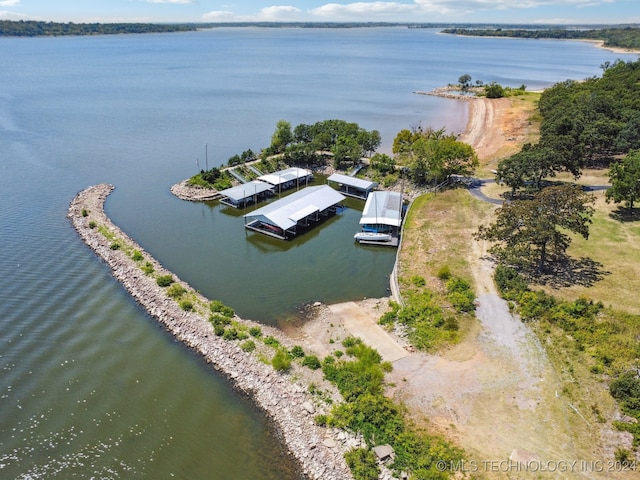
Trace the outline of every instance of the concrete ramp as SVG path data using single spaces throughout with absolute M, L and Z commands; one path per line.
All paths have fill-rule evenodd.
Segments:
M 357 304 L 353 302 L 346 302 L 327 306 L 331 312 L 341 320 L 346 330 L 354 336 L 362 339 L 364 343 L 378 351 L 384 361 L 393 362 L 409 355 L 409 353 L 401 346 L 383 329 L 377 323 L 377 318 L 374 318 L 366 312 L 359 308 Z

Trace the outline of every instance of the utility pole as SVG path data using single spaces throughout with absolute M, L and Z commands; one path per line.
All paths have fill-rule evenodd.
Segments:
M 208 147 L 206 143 L 205 144 L 205 157 L 206 171 L 208 171 Z

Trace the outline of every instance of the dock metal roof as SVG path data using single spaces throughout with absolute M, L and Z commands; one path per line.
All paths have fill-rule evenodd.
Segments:
M 385 191 L 375 191 L 370 194 L 366 200 L 362 216 L 359 223 L 362 225 L 369 224 L 387 225 L 400 227 L 402 220 L 402 196 L 399 192 Z
M 287 169 L 268 174 L 262 175 L 257 179 L 268 183 L 275 186 L 291 181 L 293 181 L 310 176 L 313 173 L 309 170 L 296 167 L 292 167 Z
M 244 215 L 245 218 L 257 219 L 278 227 L 284 230 L 294 227 L 298 221 L 317 212 L 323 211 L 343 201 L 345 197 L 334 189 L 327 185 L 307 187 L 292 194 L 249 213 Z
M 346 175 L 334 173 L 326 179 L 329 181 L 331 181 L 356 188 L 364 191 L 371 190 L 378 186 L 377 182 L 370 181 Z
M 239 201 L 252 196 L 263 192 L 272 189 L 273 185 L 258 180 L 254 180 L 219 192 L 222 196 L 229 198 L 235 201 Z

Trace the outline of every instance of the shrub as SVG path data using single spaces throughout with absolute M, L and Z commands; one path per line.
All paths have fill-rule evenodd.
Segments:
M 225 328 L 223 325 L 217 324 L 215 325 L 214 326 L 214 332 L 216 336 L 223 336 L 225 332 Z
M 349 336 L 343 340 L 342 344 L 345 348 L 349 348 L 361 343 L 363 342 L 358 338 L 351 336 Z
M 426 281 L 423 277 L 418 275 L 415 275 L 410 278 L 410 282 L 415 286 L 417 287 L 421 287 L 426 285 Z
M 156 284 L 162 287 L 167 287 L 173 283 L 174 281 L 172 275 L 162 275 L 156 278 Z
M 376 456 L 374 452 L 365 448 L 359 448 L 357 449 L 353 449 L 345 453 L 344 457 L 348 465 L 355 480 L 377 480 L 380 473 Z
M 175 299 L 179 298 L 187 292 L 186 288 L 185 288 L 181 285 L 177 283 L 173 283 L 175 284 L 170 285 L 168 289 L 167 290 L 167 295 L 172 298 Z
M 88 215 L 88 213 L 86 209 L 82 209 L 81 213 L 82 215 L 82 217 L 87 217 Z
M 225 316 L 218 314 L 213 314 L 209 317 L 209 321 L 214 325 L 220 325 L 225 326 L 230 324 L 231 323 L 231 319 Z
M 268 336 L 262 341 L 267 345 L 275 348 L 279 346 L 280 346 L 280 342 L 275 338 L 272 336 Z
M 249 334 L 253 337 L 258 338 L 262 336 L 262 332 L 261 327 L 256 326 L 249 328 Z
M 502 297 L 507 300 L 517 301 L 522 293 L 528 290 L 528 284 L 520 274 L 515 269 L 501 265 L 496 266 L 494 278 L 496 285 Z
M 140 261 L 144 259 L 144 258 L 140 251 L 136 250 L 135 250 L 132 256 L 132 259 L 135 261 Z
M 116 242 L 114 242 L 110 245 L 110 249 L 113 250 L 119 250 L 121 247 L 120 243 Z
M 447 296 L 455 310 L 459 312 L 471 312 L 475 310 L 475 298 L 472 292 L 453 292 Z
M 290 353 L 291 357 L 296 358 L 303 358 L 305 355 L 304 351 L 302 347 L 298 345 L 296 345 L 291 349 Z
M 458 320 L 454 317 L 449 316 L 445 321 L 443 327 L 445 330 L 452 331 L 456 331 L 459 329 L 459 325 Z
M 441 267 L 437 273 L 437 276 L 440 280 L 445 281 L 450 279 L 451 277 L 451 273 L 450 268 L 448 265 L 444 265 L 446 266 Z
M 223 335 L 223 339 L 228 341 L 235 340 L 238 338 L 238 333 L 236 329 L 234 328 L 229 328 L 224 331 Z
M 640 378 L 635 371 L 627 371 L 611 382 L 610 388 L 610 392 L 613 397 L 621 403 L 622 411 L 634 417 L 640 417 Z
M 148 261 L 141 267 L 141 269 L 146 275 L 150 275 L 154 272 L 154 268 L 152 263 Z
M 182 310 L 187 311 L 192 311 L 194 307 L 193 302 L 189 301 L 191 300 L 184 299 L 179 301 L 179 305 Z
M 244 340 L 250 337 L 248 335 L 243 329 L 239 329 L 238 331 L 237 329 L 237 339 L 240 340 Z
M 210 304 L 210 308 L 211 312 L 215 313 L 219 313 L 225 316 L 229 317 L 233 317 L 235 314 L 233 308 L 227 306 L 218 300 L 213 300 Z
M 240 346 L 243 351 L 247 352 L 251 352 L 255 350 L 256 349 L 256 345 L 254 341 L 252 340 L 245 340 Z
M 455 277 L 451 277 L 446 283 L 447 297 L 457 312 L 471 312 L 475 310 L 475 295 L 471 287 L 470 283 L 463 279 Z
M 289 370 L 291 363 L 291 359 L 288 353 L 284 349 L 278 348 L 271 362 L 274 369 L 281 372 Z
M 487 98 L 501 98 L 505 96 L 505 90 L 502 86 L 495 82 L 485 85 L 485 94 Z
M 327 425 L 328 418 L 327 415 L 323 414 L 318 414 L 314 419 L 316 425 L 321 426 L 323 427 Z
M 321 366 L 321 365 L 320 361 L 317 356 L 313 355 L 307 355 L 303 358 L 302 365 L 307 367 L 313 370 L 318 370 Z
M 89 222 L 89 228 L 91 229 L 95 229 L 97 225 L 97 223 L 93 220 Z

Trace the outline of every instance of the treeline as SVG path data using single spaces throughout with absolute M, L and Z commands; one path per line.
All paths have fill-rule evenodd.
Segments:
M 592 77 L 581 82 L 569 80 L 557 84 L 543 93 L 539 101 L 539 111 L 542 118 L 539 143 L 525 145 L 521 152 L 498 163 L 497 179 L 512 188 L 512 192 L 538 190 L 542 187 L 545 178 L 554 176 L 558 172 L 567 171 L 578 177 L 584 167 L 604 166 L 640 148 L 640 61 L 630 62 L 603 63 L 603 74 L 601 78 Z
M 568 39 L 591 40 L 599 40 L 604 41 L 604 45 L 608 47 L 616 47 L 634 49 L 640 49 L 640 27 L 634 27 L 608 28 L 590 29 L 574 29 L 560 28 L 540 29 L 534 28 L 528 29 L 504 29 L 499 27 L 497 28 L 486 29 L 448 28 L 443 30 L 442 33 L 470 36 L 480 36 L 503 37 L 535 39 Z
M 158 33 L 193 31 L 197 29 L 196 25 L 188 24 L 161 24 L 139 23 L 64 23 L 33 21 L 16 21 L 0 20 L 0 36 L 16 36 L 25 37 L 48 36 L 71 36 L 125 34 Z
M 349 164 L 353 165 L 359 163 L 361 158 L 372 153 L 380 146 L 381 140 L 380 134 L 377 130 L 367 131 L 356 123 L 337 119 L 331 119 L 310 124 L 299 124 L 293 130 L 289 121 L 281 120 L 277 122 L 276 129 L 272 136 L 270 146 L 263 150 L 262 156 L 282 154 L 285 161 L 293 164 L 304 165 L 309 165 L 317 163 L 328 153 L 333 157 L 334 167 L 343 168 Z

